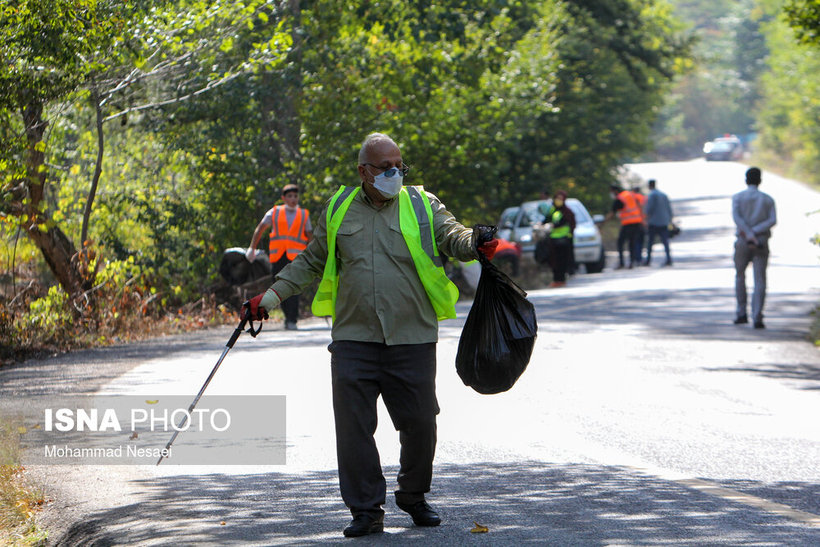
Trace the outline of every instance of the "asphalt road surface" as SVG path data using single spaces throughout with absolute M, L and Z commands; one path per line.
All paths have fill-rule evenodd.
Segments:
M 358 541 L 366 544 L 497 545 L 520 543 L 563 545 L 629 545 L 690 544 L 818 545 L 820 536 L 820 350 L 806 340 L 811 311 L 820 301 L 820 250 L 808 241 L 820 225 L 820 192 L 765 172 L 761 189 L 776 198 L 779 219 L 772 238 L 765 331 L 732 324 L 734 305 L 730 196 L 745 187 L 743 164 L 698 161 L 631 165 L 632 172 L 653 179 L 670 198 L 683 232 L 672 241 L 674 267 L 663 269 L 661 244 L 655 244 L 654 266 L 614 271 L 612 253 L 604 273 L 574 276 L 565 288 L 530 291 L 529 298 L 538 310 L 539 334 L 529 367 L 510 392 L 483 396 L 464 386 L 454 371 L 455 352 L 470 302 L 459 304 L 459 319 L 442 322 L 438 354 L 439 440 L 431 501 L 444 520 L 437 529 L 416 528 L 387 495 L 385 534 L 347 541 L 340 534 L 350 517 L 338 494 L 329 372 L 329 328 L 323 319 L 306 320 L 295 333 L 271 323 L 256 340 L 243 334 L 207 390 L 210 395 L 285 395 L 287 407 L 287 464 L 272 466 L 35 466 L 31 468 L 54 500 L 41 517 L 53 544 L 296 545 Z M 34 394 L 96 392 L 151 396 L 196 394 L 232 332 L 228 328 L 130 346 L 83 352 L 0 371 L 0 396 L 22 399 Z M 398 438 L 382 405 L 377 440 L 390 492 L 397 470 Z M 488 533 L 470 533 L 476 522 L 488 527 Z M 192 442 L 182 433 L 176 443 Z

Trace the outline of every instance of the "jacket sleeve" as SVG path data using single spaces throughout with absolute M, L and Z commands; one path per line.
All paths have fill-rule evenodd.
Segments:
M 433 214 L 433 228 L 436 242 L 439 252 L 462 261 L 471 261 L 478 258 L 473 235 L 473 230 L 464 226 L 455 219 L 454 215 L 447 210 L 442 202 L 432 193 L 426 192 Z
M 740 212 L 740 194 L 735 194 L 732 199 L 732 213 L 733 219 L 737 227 L 738 233 L 742 238 L 748 239 L 754 236 L 754 231 L 751 229 L 743 218 Z
M 762 234 L 768 232 L 776 223 L 776 214 L 775 205 L 773 199 L 767 197 L 764 204 L 768 209 L 768 213 L 765 219 L 752 227 L 755 234 Z

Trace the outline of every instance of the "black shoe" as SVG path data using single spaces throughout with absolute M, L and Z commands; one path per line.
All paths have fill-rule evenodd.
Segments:
M 754 326 L 755 329 L 764 329 L 765 327 L 765 326 L 762 320 L 757 320 L 759 321 L 755 321 L 753 326 Z
M 668 267 L 672 266 L 672 262 L 670 259 L 663 264 L 664 267 Z
M 298 330 L 297 323 L 294 321 L 286 321 L 285 324 L 285 330 Z
M 380 533 L 384 531 L 383 520 L 383 516 L 378 517 L 365 513 L 355 516 L 349 525 L 344 529 L 343 533 L 345 537 L 359 537 L 375 533 Z
M 412 504 L 403 504 L 397 502 L 397 506 L 404 511 L 410 514 L 414 523 L 418 526 L 422 526 L 431 527 L 440 525 L 441 521 L 439 516 L 430 506 L 426 501 L 423 500 Z
M 733 322 L 733 323 L 737 325 L 740 324 L 747 324 L 748 322 L 748 318 L 745 314 L 740 316 L 736 317 Z

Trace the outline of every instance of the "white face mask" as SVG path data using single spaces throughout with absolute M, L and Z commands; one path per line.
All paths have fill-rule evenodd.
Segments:
M 400 193 L 403 183 L 403 177 L 397 169 L 392 168 L 375 176 L 374 179 L 373 185 L 380 193 L 384 198 L 391 199 L 395 197 Z M 392 173 L 392 176 L 388 176 L 388 173 Z

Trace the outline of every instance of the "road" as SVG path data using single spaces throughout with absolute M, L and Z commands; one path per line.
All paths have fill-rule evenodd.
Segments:
M 438 353 L 439 441 L 431 502 L 442 513 L 443 525 L 436 529 L 416 529 L 388 496 L 385 535 L 367 538 L 367 544 L 498 545 L 525 542 L 556 545 L 695 544 L 817 545 L 820 535 L 820 350 L 805 340 L 812 308 L 820 301 L 820 250 L 808 241 L 820 223 L 820 194 L 798 183 L 765 172 L 761 189 L 776 198 L 779 220 L 772 239 L 765 331 L 731 324 L 734 308 L 730 196 L 744 187 L 742 164 L 690 162 L 629 165 L 638 176 L 658 179 L 658 188 L 669 194 L 683 233 L 672 241 L 675 266 L 613 271 L 614 257 L 603 274 L 574 276 L 566 288 L 535 290 L 528 293 L 538 312 L 539 334 L 529 367 L 510 392 L 482 396 L 465 387 L 455 373 L 454 356 L 469 302 L 458 305 L 459 319 L 442 322 Z M 294 333 L 269 324 L 258 339 L 242 336 L 209 387 L 208 394 L 285 394 L 287 403 L 287 464 L 278 466 L 37 466 L 33 469 L 56 499 L 43 518 L 55 544 L 224 544 L 253 545 L 335 543 L 349 517 L 338 495 L 327 347 L 330 331 L 323 319 L 312 319 Z M 32 373 L 63 377 L 36 389 L 58 391 L 82 383 L 103 392 L 155 396 L 159 393 L 196 394 L 232 331 L 220 330 L 133 347 L 83 353 L 0 372 L 4 392 L 24 396 L 32 386 Z M 377 439 L 390 491 L 398 463 L 397 436 L 382 405 Z M 487 534 L 470 534 L 475 521 L 489 527 Z M 105 363 L 100 375 L 93 364 Z

